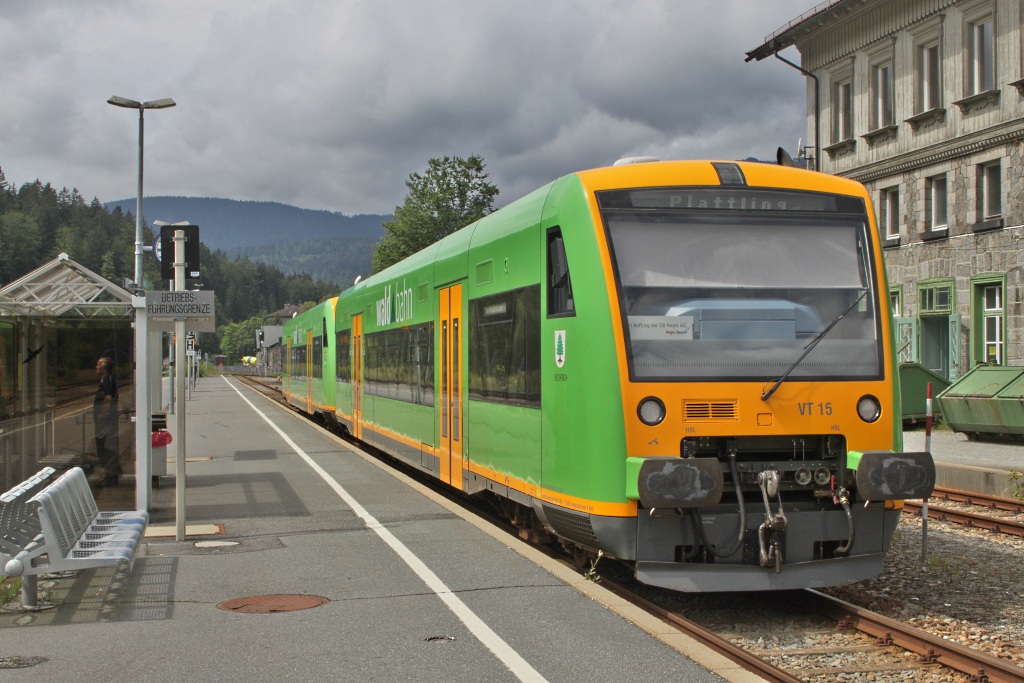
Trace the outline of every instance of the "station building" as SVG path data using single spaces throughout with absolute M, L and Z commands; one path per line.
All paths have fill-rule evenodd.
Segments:
M 808 151 L 821 171 L 862 181 L 872 194 L 884 249 L 902 362 L 917 362 L 952 382 L 978 364 L 1024 365 L 1024 254 L 1021 243 L 1024 233 L 1024 23 L 1021 0 L 831 0 L 818 5 L 767 37 L 765 42 L 748 53 L 747 61 L 777 57 L 805 75 Z M 801 56 L 798 65 L 778 53 L 794 45 Z

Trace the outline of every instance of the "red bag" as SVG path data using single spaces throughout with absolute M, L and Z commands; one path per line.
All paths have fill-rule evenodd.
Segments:
M 172 435 L 167 431 L 160 430 L 152 432 L 152 447 L 154 448 L 166 446 L 172 442 Z

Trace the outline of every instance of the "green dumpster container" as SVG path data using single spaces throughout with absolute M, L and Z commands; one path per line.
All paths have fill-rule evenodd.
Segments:
M 900 363 L 901 402 L 902 416 L 904 422 L 914 422 L 925 419 L 927 414 L 927 383 L 933 383 L 933 399 L 950 386 L 949 381 L 917 362 Z M 937 401 L 933 401 L 933 417 L 937 418 L 942 414 Z
M 980 434 L 1007 435 L 1024 435 L 1024 367 L 1010 367 L 991 365 L 979 365 L 945 390 L 938 398 L 946 422 L 953 430 L 973 436 Z

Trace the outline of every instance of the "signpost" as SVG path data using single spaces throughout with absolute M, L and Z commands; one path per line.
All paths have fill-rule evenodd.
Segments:
M 174 256 L 175 286 L 172 292 L 153 291 L 132 298 L 136 311 L 136 348 L 147 348 L 151 332 L 173 331 L 175 335 L 175 356 L 180 359 L 186 359 L 186 332 L 215 332 L 214 291 L 186 291 L 186 230 L 174 225 Z M 137 456 L 137 505 L 139 509 L 149 509 L 151 460 L 152 449 L 149 422 L 151 411 L 147 354 L 139 354 L 138 376 L 142 378 L 145 385 L 137 388 L 137 415 L 136 434 Z M 185 540 L 185 470 L 186 454 L 184 390 L 186 378 L 185 368 L 177 367 L 173 382 L 178 386 L 175 395 L 176 493 L 176 534 L 178 542 Z M 198 244 L 197 227 L 194 238 Z

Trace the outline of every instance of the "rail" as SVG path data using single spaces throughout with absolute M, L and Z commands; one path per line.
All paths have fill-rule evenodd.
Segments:
M 805 591 L 809 602 L 820 613 L 835 619 L 846 627 L 852 627 L 879 639 L 879 645 L 896 645 L 919 655 L 922 662 L 937 662 L 973 677 L 971 680 L 993 683 L 1021 683 L 1024 679 L 1024 669 L 1010 662 L 964 646 L 876 613 L 810 589 Z

